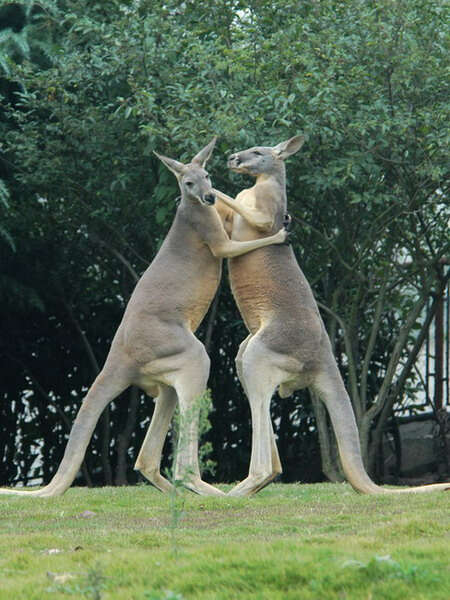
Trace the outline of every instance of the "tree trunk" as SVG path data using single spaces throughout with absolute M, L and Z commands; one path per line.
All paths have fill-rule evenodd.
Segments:
M 369 467 L 371 468 L 375 465 L 377 449 L 380 445 L 386 421 L 392 412 L 395 401 L 401 396 L 406 382 L 416 361 L 431 324 L 436 312 L 442 292 L 448 280 L 448 278 L 442 282 L 426 318 L 410 352 L 409 352 L 407 360 L 394 384 L 392 384 L 393 373 L 392 375 L 389 389 L 384 385 L 386 392 L 383 396 L 380 390 L 381 398 L 377 399 L 376 404 L 367 411 L 366 416 L 367 420 L 364 428 L 362 428 L 362 433 L 364 432 L 367 451 L 369 459 Z M 426 297 L 422 297 L 416 304 L 400 335 L 397 343 L 401 343 L 403 348 L 408 342 L 407 338 L 410 331 L 428 298 L 428 294 Z M 369 443 L 369 431 L 371 420 L 375 418 L 378 415 L 377 423 L 372 433 L 372 438 Z M 369 423 L 368 416 L 372 411 L 373 415 Z M 398 365 L 398 360 L 394 366 L 396 371 Z M 393 352 L 393 358 L 397 353 Z M 373 410 L 374 407 L 379 410 Z M 415 314 L 417 318 L 413 318 Z M 398 353 L 400 355 L 400 347 Z
M 218 309 L 219 299 L 220 299 L 221 285 L 219 285 L 215 296 L 211 306 L 209 312 L 206 329 L 204 344 L 206 350 L 209 355 L 210 349 L 214 327 Z
M 127 474 L 127 453 L 131 437 L 136 425 L 137 412 L 140 400 L 140 394 L 137 387 L 133 386 L 130 390 L 130 401 L 127 419 L 125 426 L 121 434 L 119 434 L 117 444 L 117 467 L 115 481 L 115 485 L 120 486 L 128 485 Z
M 323 474 L 332 482 L 343 482 L 344 478 L 338 454 L 336 440 L 332 429 L 329 425 L 327 412 L 325 406 L 316 394 L 310 392 L 314 412 L 319 436 L 320 450 Z
M 101 445 L 101 453 L 100 457 L 103 469 L 104 484 L 108 486 L 113 485 L 113 480 L 111 463 L 109 458 L 111 438 L 110 433 L 110 406 L 107 406 L 103 412 L 100 419 Z
M 361 447 L 364 463 L 367 467 L 374 464 L 374 449 L 378 448 L 380 442 L 385 421 L 391 412 L 394 401 L 398 394 L 393 391 L 392 385 L 393 379 L 398 368 L 400 359 L 408 342 L 409 335 L 424 307 L 429 296 L 431 285 L 430 280 L 428 289 L 424 291 L 413 307 L 406 321 L 400 330 L 390 358 L 385 376 L 376 400 L 363 416 L 360 425 L 360 433 Z M 397 392 L 401 391 L 408 375 L 414 363 L 422 343 L 420 339 L 425 330 L 425 324 L 414 347 L 416 351 L 409 355 L 407 362 L 395 384 Z M 378 417 L 383 412 L 383 416 L 377 420 L 377 432 L 371 437 L 372 422 Z M 415 354 L 414 359 L 411 354 Z

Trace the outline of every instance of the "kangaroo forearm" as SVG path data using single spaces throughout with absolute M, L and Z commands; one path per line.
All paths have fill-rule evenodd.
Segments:
M 247 220 L 249 216 L 251 219 L 249 212 L 246 208 L 242 206 L 234 199 L 219 191 L 215 189 L 213 191 L 217 198 L 223 202 L 227 206 L 235 212 L 240 215 Z
M 219 258 L 233 258 L 242 255 L 259 248 L 278 243 L 281 243 L 279 238 L 276 233 L 275 235 L 256 240 L 239 242 L 231 240 L 222 244 L 219 246 L 211 249 L 214 255 Z
M 250 209 L 240 204 L 234 199 L 215 189 L 213 191 L 217 198 L 235 212 L 241 216 L 253 227 L 263 232 L 270 231 L 273 226 L 273 220 L 262 212 L 254 209 Z

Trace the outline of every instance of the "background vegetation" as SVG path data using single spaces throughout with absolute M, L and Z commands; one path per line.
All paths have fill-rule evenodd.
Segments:
M 295 221 L 294 249 L 319 301 L 341 370 L 346 379 L 361 432 L 364 457 L 372 474 L 381 476 L 377 459 L 380 439 L 393 410 L 413 396 L 417 386 L 412 369 L 429 323 L 424 320 L 424 307 L 438 297 L 450 275 L 442 260 L 448 255 L 448 65 L 448 3 L 428 0 L 271 1 L 212 0 L 208 3 L 167 1 L 25 0 L 0 4 L 0 301 L 1 305 L 0 372 L 0 482 L 10 484 L 42 477 L 48 482 L 62 455 L 65 438 L 85 392 L 104 359 L 130 293 L 164 238 L 175 211 L 176 181 L 152 155 L 153 150 L 186 160 L 216 133 L 220 138 L 209 169 L 216 187 L 233 194 L 248 183 L 225 170 L 226 154 L 256 144 L 274 144 L 302 131 L 309 137 L 303 151 L 288 162 L 288 204 Z M 214 407 L 209 434 L 219 482 L 240 479 L 247 470 L 249 450 L 249 408 L 234 373 L 234 357 L 245 332 L 224 277 L 219 294 L 199 332 L 212 358 L 211 385 Z M 322 407 L 303 393 L 282 403 L 274 398 L 273 414 L 286 480 L 340 479 L 333 441 Z M 151 416 L 153 403 L 132 388 L 107 409 L 88 453 L 80 483 L 121 484 L 137 481 L 132 466 Z

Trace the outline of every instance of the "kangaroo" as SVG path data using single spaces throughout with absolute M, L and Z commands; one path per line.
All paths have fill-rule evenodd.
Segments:
M 204 167 L 214 148 L 215 138 L 186 165 L 155 153 L 162 162 L 176 175 L 181 193 L 181 200 L 171 227 L 158 253 L 137 284 L 114 337 L 104 366 L 86 395 L 72 428 L 62 461 L 50 483 L 39 490 L 29 491 L 2 489 L 0 493 L 46 497 L 61 495 L 71 485 L 80 467 L 95 426 L 104 408 L 130 385 L 136 385 L 156 400 L 154 414 L 135 466 L 152 484 L 162 491 L 169 491 L 173 485 L 160 474 L 161 452 L 177 402 L 185 430 L 180 432 L 175 475 L 190 490 L 202 495 L 223 495 L 222 491 L 201 480 L 198 461 L 198 420 L 195 415 L 195 403 L 205 391 L 211 363 L 203 345 L 194 335 L 216 292 L 220 280 L 222 258 L 236 256 L 270 244 L 284 243 L 287 233 L 282 228 L 275 234 L 260 240 L 241 242 L 231 241 L 214 206 L 215 198 L 209 176 Z
M 361 456 L 359 435 L 351 403 L 331 349 L 331 345 L 310 287 L 297 262 L 291 246 L 278 248 L 268 247 L 244 256 L 229 259 L 229 275 L 233 294 L 245 323 L 250 333 L 240 346 L 236 360 L 237 372 L 250 404 L 252 419 L 252 446 L 249 476 L 228 493 L 233 496 L 246 496 L 257 492 L 274 479 L 282 470 L 270 417 L 270 401 L 277 387 L 281 398 L 286 398 L 298 389 L 309 387 L 317 393 L 327 408 L 336 435 L 342 465 L 347 479 L 355 490 L 367 494 L 409 492 L 423 492 L 450 489 L 450 483 L 398 489 L 385 489 L 375 484 L 366 473 Z M 237 241 L 256 240 L 280 227 L 285 217 L 287 205 L 284 160 L 299 150 L 304 142 L 303 136 L 296 136 L 273 147 L 255 147 L 229 155 L 228 165 L 231 170 L 256 177 L 256 185 L 240 192 L 235 200 L 215 189 L 216 197 L 232 211 L 232 239 Z

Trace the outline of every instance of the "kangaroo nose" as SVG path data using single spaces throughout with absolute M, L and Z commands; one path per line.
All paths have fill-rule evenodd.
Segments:
M 229 163 L 233 163 L 233 162 L 238 166 L 241 162 L 241 160 L 237 154 L 233 154 L 229 156 L 228 161 Z
M 210 205 L 213 205 L 215 202 L 215 195 L 213 194 L 206 194 L 205 197 L 205 202 Z

